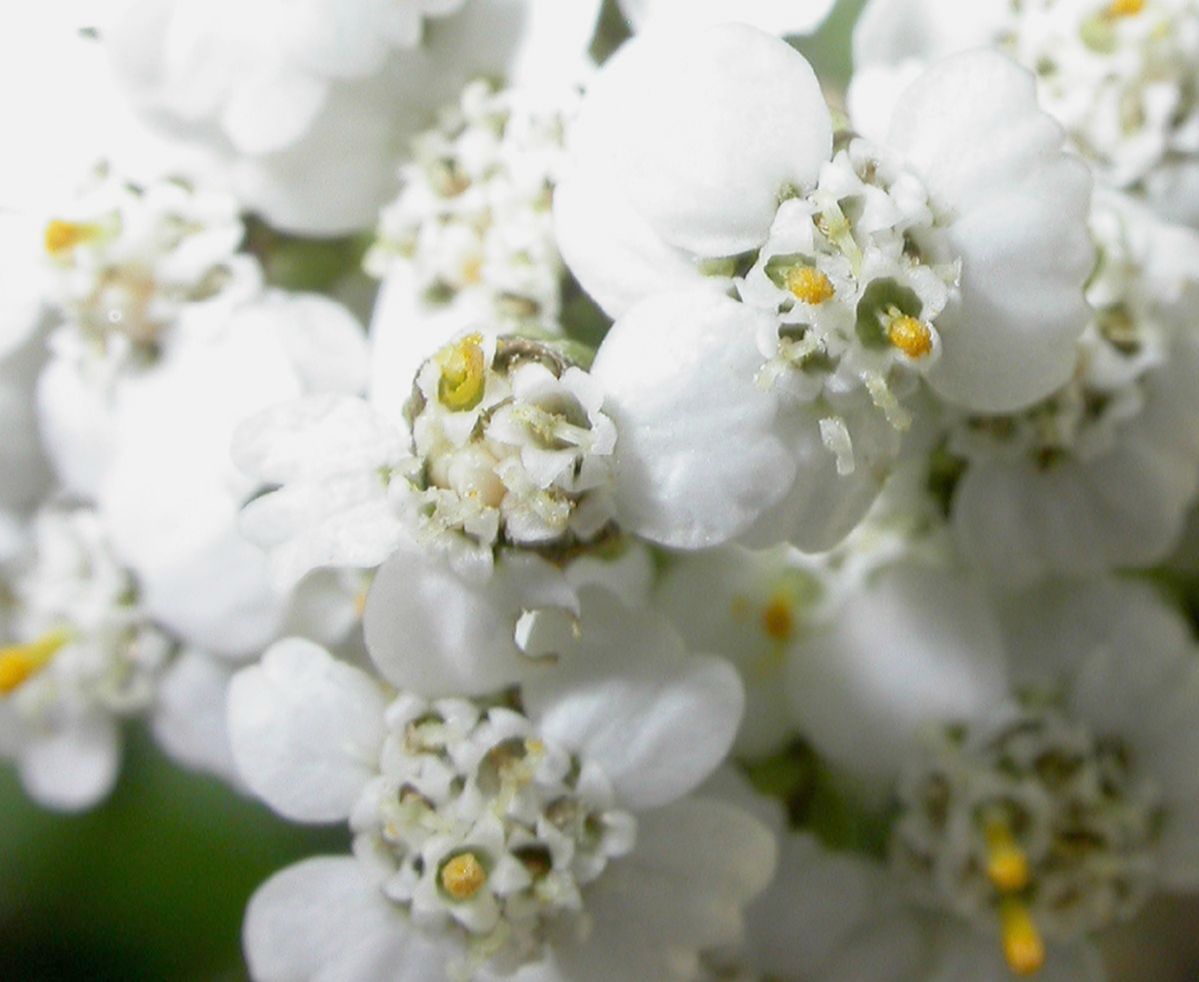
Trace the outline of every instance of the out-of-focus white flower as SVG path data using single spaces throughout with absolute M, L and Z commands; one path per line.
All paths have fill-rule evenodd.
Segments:
M 231 730 L 237 763 L 250 787 L 284 815 L 300 821 L 351 821 L 357 859 L 320 859 L 295 866 L 265 884 L 251 902 L 246 925 L 247 955 L 255 978 L 286 980 L 334 970 L 351 979 L 481 978 L 539 964 L 547 979 L 684 978 L 694 974 L 697 950 L 738 940 L 741 906 L 769 880 L 774 850 L 771 834 L 747 815 L 723 803 L 685 796 L 716 767 L 731 741 L 743 705 L 734 672 L 717 659 L 687 654 L 665 623 L 647 611 L 629 610 L 594 590 L 586 595 L 582 634 L 560 619 L 538 620 L 529 637 L 529 651 L 554 662 L 528 665 L 506 697 L 428 699 L 410 690 L 396 695 L 359 670 L 335 662 L 316 646 L 284 641 L 235 679 L 230 699 Z M 329 904 L 338 905 L 338 942 L 317 944 L 311 930 L 328 919 Z
M 69 491 L 86 499 L 94 498 L 114 448 L 116 414 L 125 381 L 150 370 L 174 342 L 173 332 L 187 311 L 208 304 L 228 309 L 260 292 L 261 274 L 255 259 L 238 253 L 245 231 L 234 200 L 221 193 L 192 188 L 180 181 L 162 180 L 137 188 L 103 167 L 87 181 L 73 200 L 63 201 L 45 222 L 39 244 L 44 270 L 44 300 L 61 325 L 51 337 L 52 356 L 39 378 L 37 404 L 42 435 L 59 479 Z
M 128 0 L 101 25 L 101 36 L 120 84 L 142 114 L 176 136 L 209 149 L 225 161 L 229 184 L 240 198 L 279 227 L 303 233 L 332 234 L 368 227 L 390 193 L 391 173 L 409 138 L 471 78 L 580 73 L 599 6 L 594 0 L 563 4 L 555 0 L 366 0 L 302 2 L 210 0 Z
M 1193 307 L 1199 295 L 1199 238 L 1189 229 L 1164 225 L 1149 212 L 1119 196 L 1101 195 L 1092 223 L 1101 258 L 1087 291 L 1097 314 L 1081 342 L 1074 377 L 1045 401 L 1015 415 L 964 417 L 952 427 L 945 450 L 965 467 L 950 502 L 952 523 L 964 556 L 1002 582 L 1021 583 L 1053 573 L 1094 574 L 1118 568 L 1144 566 L 1164 558 L 1180 535 L 1185 514 L 1199 487 L 1199 340 Z
M 885 145 L 852 138 L 834 148 L 830 115 L 810 67 L 791 47 L 748 26 L 727 24 L 704 31 L 640 37 L 615 55 L 593 82 L 572 135 L 572 162 L 554 203 L 560 246 L 574 274 L 617 319 L 593 366 L 622 437 L 615 457 L 622 510 L 636 516 L 627 527 L 665 544 L 694 548 L 738 537 L 760 546 L 787 539 L 809 550 L 832 547 L 860 518 L 882 484 L 910 418 L 903 402 L 922 377 L 941 398 L 975 409 L 1015 409 L 1042 397 L 1068 378 L 1088 311 L 1081 291 L 1093 256 L 1084 225 L 1090 184 L 1083 167 L 1063 154 L 1060 129 L 1036 107 L 1031 78 L 998 55 L 980 52 L 948 59 L 919 78 L 899 100 Z
M 366 386 L 366 342 L 361 327 L 342 306 L 319 296 L 268 293 L 231 311 L 214 308 L 193 309 L 179 326 L 169 352 L 152 370 L 126 382 L 115 421 L 114 455 L 99 490 L 99 510 L 117 553 L 138 578 L 146 610 L 186 642 L 216 654 L 242 656 L 255 653 L 278 636 L 287 615 L 290 594 L 272 587 L 265 555 L 238 532 L 239 509 L 262 488 L 239 471 L 229 456 L 234 430 L 245 419 L 274 404 L 322 391 L 354 395 Z
M 781 36 L 809 34 L 818 29 L 835 4 L 835 0 L 620 0 L 620 7 L 635 30 L 667 30 L 728 22 L 742 22 Z
M 113 556 L 93 511 L 41 510 L 35 521 L 30 551 L 12 575 L 13 608 L 0 652 L 0 753 L 17 763 L 25 789 L 38 802 L 55 809 L 74 810 L 92 806 L 111 789 L 119 768 L 121 719 L 146 713 L 154 702 L 158 684 L 174 645 L 149 619 L 139 600 L 134 582 Z
M 1199 664 L 1184 624 L 1144 586 L 1113 581 L 1084 581 L 1004 597 L 998 613 L 962 575 L 903 563 L 880 575 L 844 607 L 824 635 L 790 660 L 790 692 L 799 726 L 828 756 L 884 796 L 896 795 L 900 808 L 892 836 L 891 861 L 916 903 L 933 911 L 952 912 L 983 938 L 990 935 L 1015 971 L 1034 971 L 1047 956 L 1086 958 L 1085 948 L 1092 934 L 1134 913 L 1154 892 L 1193 889 L 1197 875 L 1195 755 L 1199 752 Z
M 897 79 L 949 53 L 989 45 L 1004 50 L 1037 74 L 1042 105 L 1066 127 L 1074 148 L 1092 164 L 1103 183 L 1146 197 L 1169 220 L 1199 223 L 1199 106 L 1194 95 L 1199 79 L 1199 6 L 1192 0 L 1035 0 L 1019 4 L 988 0 L 967 5 L 948 0 L 874 0 L 864 10 L 855 32 L 854 51 L 858 75 L 851 90 L 851 107 L 857 123 L 868 130 L 893 99 Z

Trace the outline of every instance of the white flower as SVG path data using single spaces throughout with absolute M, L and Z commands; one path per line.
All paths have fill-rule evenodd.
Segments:
M 1057 585 L 1004 598 L 999 613 L 958 573 L 902 564 L 878 577 L 844 608 L 826 636 L 791 659 L 790 692 L 799 725 L 824 752 L 881 794 L 895 795 L 899 804 L 889 860 L 916 903 L 932 910 L 953 913 L 978 933 L 1002 944 L 1008 961 L 1018 971 L 1035 970 L 1048 952 L 1082 951 L 1097 932 L 1130 916 L 1157 892 L 1192 889 L 1199 874 L 1197 856 L 1195 758 L 1199 751 L 1199 665 L 1185 625 L 1147 589 L 1137 584 L 1103 580 Z
M 93 512 L 42 510 L 36 518 L 32 551 L 11 579 L 14 605 L 0 657 L 0 754 L 16 761 L 27 792 L 45 806 L 69 811 L 89 807 L 110 791 L 119 765 L 119 724 L 122 719 L 145 713 L 153 703 L 160 677 L 173 650 L 173 642 L 151 622 L 139 603 L 134 582 L 115 559 Z
M 1103 183 L 1147 197 L 1165 218 L 1195 224 L 1199 219 L 1199 115 L 1193 92 L 1199 77 L 1199 5 L 1190 0 L 1034 0 L 1017 5 L 991 0 L 965 5 L 948 0 L 873 0 L 862 13 L 854 37 L 855 63 L 859 73 L 851 91 L 851 108 L 860 125 L 867 125 L 892 98 L 896 78 L 947 54 L 987 45 L 1001 48 L 1037 74 L 1042 105 L 1065 125 L 1075 149 L 1092 164 Z
M 589 0 L 568 4 L 538 0 L 309 0 L 298 4 L 265 0 L 128 0 L 100 29 L 118 80 L 141 114 L 190 144 L 203 146 L 224 161 L 229 182 L 240 198 L 277 226 L 304 233 L 337 234 L 368 226 L 389 195 L 394 164 L 409 136 L 429 123 L 429 116 L 472 78 L 580 70 L 600 4 Z
M 255 978 L 283 980 L 336 970 L 347 978 L 438 979 L 454 973 L 479 978 L 491 966 L 505 973 L 542 962 L 548 978 L 688 978 L 698 949 L 738 938 L 740 906 L 768 880 L 774 848 L 767 830 L 731 806 L 684 796 L 716 766 L 731 741 L 741 709 L 740 691 L 731 668 L 712 658 L 687 655 L 667 626 L 648 612 L 624 609 L 601 593 L 590 593 L 581 635 L 557 618 L 534 625 L 529 649 L 555 661 L 532 666 L 509 696 L 497 699 L 428 699 L 408 690 L 397 695 L 310 645 L 285 641 L 234 680 L 229 709 L 235 756 L 247 782 L 276 809 L 301 822 L 349 820 L 355 835 L 355 860 L 316 860 L 294 867 L 264 885 L 249 906 L 246 929 L 248 959 Z M 322 946 L 287 936 L 346 900 L 341 942 Z
M 643 31 L 648 29 L 666 30 L 735 21 L 750 24 L 763 30 L 782 36 L 810 34 L 818 29 L 835 4 L 835 0 L 620 0 L 620 8 L 636 30 Z
M 1164 225 L 1144 209 L 1113 195 L 1101 196 L 1091 224 L 1102 258 L 1087 291 L 1097 314 L 1081 342 L 1074 377 L 1045 401 L 1015 415 L 965 417 L 952 423 L 945 448 L 946 462 L 963 470 L 949 501 L 953 526 L 963 555 L 1002 582 L 1021 583 L 1053 573 L 1094 574 L 1117 568 L 1144 566 L 1163 558 L 1179 538 L 1185 514 L 1199 487 L 1199 395 L 1193 382 L 1199 370 L 1199 352 L 1192 308 L 1199 291 L 1199 238 L 1189 229 Z
M 51 339 L 52 356 L 38 382 L 39 423 L 51 459 L 63 485 L 79 497 L 94 498 L 116 438 L 115 419 L 124 381 L 150 369 L 173 342 L 175 329 L 186 312 L 206 304 L 229 308 L 254 296 L 261 289 L 261 273 L 255 260 L 238 252 L 244 233 L 236 202 L 225 194 L 192 188 L 182 182 L 163 179 L 138 188 L 101 167 L 72 200 L 63 202 L 45 223 L 41 238 L 46 302 L 61 324 Z
M 250 475 L 279 488 L 256 499 L 246 508 L 245 527 L 250 535 L 273 549 L 278 575 L 290 582 L 319 565 L 376 566 L 407 540 L 431 552 L 445 553 L 462 573 L 485 578 L 500 547 L 563 553 L 599 538 L 613 517 L 607 498 L 610 459 L 616 439 L 615 427 L 601 410 L 602 393 L 593 379 L 550 346 L 516 337 L 493 337 L 476 331 L 448 343 L 419 369 L 407 409 L 409 433 L 394 427 L 361 401 L 331 397 L 277 407 L 247 422 L 237 435 L 233 456 Z
M 690 33 L 646 36 L 629 44 L 604 67 L 590 89 L 572 138 L 572 166 L 558 189 L 555 206 L 560 245 L 573 273 L 618 320 L 601 348 L 594 369 L 608 393 L 606 407 L 629 440 L 617 448 L 617 483 L 640 513 L 628 528 L 667 544 L 694 548 L 740 536 L 757 545 L 788 539 L 806 549 L 829 548 L 853 526 L 876 495 L 911 418 L 905 401 L 923 377 L 940 397 L 978 410 L 1023 407 L 1068 378 L 1087 310 L 1081 289 L 1093 258 L 1084 223 L 1089 184 L 1084 168 L 1063 155 L 1059 128 L 1036 108 L 1031 79 L 998 55 L 976 53 L 947 60 L 921 77 L 901 98 L 886 145 L 852 138 L 834 151 L 830 116 L 809 65 L 787 45 L 742 24 Z
M 366 260 L 369 271 L 385 278 L 393 266 L 410 266 L 414 288 L 431 308 L 462 301 L 511 330 L 530 325 L 550 330 L 560 310 L 563 267 L 552 232 L 552 194 L 564 154 L 564 127 L 578 98 L 575 88 L 563 89 L 560 98 L 511 89 L 497 90 L 493 83 L 477 81 L 464 88 L 458 104 L 442 114 L 439 126 L 414 138 L 413 160 L 400 169 L 402 192 L 382 212 L 376 241 Z M 396 329 L 412 331 L 412 325 L 396 325 Z
M 269 293 L 228 313 L 196 309 L 179 328 L 177 342 L 152 370 L 126 382 L 118 410 L 114 456 L 99 491 L 99 511 L 117 552 L 138 578 L 146 610 L 183 640 L 215 655 L 242 656 L 262 650 L 281 630 L 292 598 L 271 584 L 265 555 L 237 531 L 240 508 L 261 488 L 238 471 L 229 455 L 233 432 L 242 421 L 273 404 L 320 392 L 355 394 L 365 387 L 366 345 L 361 327 L 341 305 L 317 296 Z

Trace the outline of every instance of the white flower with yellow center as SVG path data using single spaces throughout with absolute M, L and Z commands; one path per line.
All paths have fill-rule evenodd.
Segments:
M 998 55 L 981 52 L 949 59 L 923 75 L 903 94 L 884 142 L 833 138 L 832 120 L 810 66 L 789 46 L 750 27 L 728 24 L 673 36 L 651 33 L 628 44 L 603 68 L 591 86 L 571 138 L 571 163 L 554 202 L 560 244 L 571 271 L 616 320 L 593 366 L 607 393 L 606 407 L 625 436 L 615 458 L 621 507 L 635 517 L 628 528 L 667 545 L 694 548 L 739 537 L 753 546 L 788 540 L 808 550 L 829 549 L 855 525 L 880 489 L 911 419 L 910 396 L 923 379 L 940 398 L 974 409 L 1014 409 L 1039 399 L 1067 379 L 1087 311 L 1081 290 L 1094 256 L 1084 228 L 1089 182 L 1084 167 L 1064 155 L 1061 130 L 1036 107 L 1031 78 Z
M 1199 339 L 1195 338 L 1193 306 L 1199 294 L 1199 238 L 1191 229 L 1165 225 L 1147 210 L 1120 196 L 1102 195 L 1091 223 L 1101 259 L 1087 290 L 1096 315 L 1080 342 L 1075 375 L 1047 399 L 1020 413 L 990 416 L 950 416 L 948 439 L 938 452 L 940 463 L 958 475 L 947 502 L 952 525 L 964 555 L 1003 583 L 1025 582 L 1054 573 L 1089 574 L 1150 564 L 1166 556 L 1181 534 L 1184 517 L 1199 488 L 1199 395 L 1193 383 L 1199 368 Z
M 859 20 L 854 41 L 857 71 L 850 102 L 855 116 L 867 128 L 893 101 L 897 79 L 910 75 L 921 66 L 952 53 L 987 45 L 1001 48 L 1037 74 L 1041 104 L 1064 125 L 1076 150 L 1092 164 L 1102 182 L 1148 199 L 1165 219 L 1199 223 L 1199 103 L 1195 95 L 1199 77 L 1199 5 L 1193 0 L 988 0 L 967 6 L 950 0 L 872 0 Z
M 698 949 L 737 940 L 741 907 L 770 877 L 774 848 L 769 832 L 732 805 L 686 796 L 717 766 L 732 740 L 743 703 L 734 672 L 718 659 L 688 654 L 663 620 L 594 592 L 585 596 L 582 632 L 563 619 L 538 620 L 528 639 L 529 654 L 553 656 L 551 665 L 530 657 L 506 694 L 495 699 L 425 699 L 409 690 L 398 693 L 304 642 L 283 642 L 234 681 L 229 706 L 235 755 L 246 782 L 274 808 L 295 821 L 350 821 L 357 858 L 311 860 L 276 875 L 250 901 L 245 948 L 256 979 L 297 979 L 332 971 L 347 979 L 431 980 L 490 977 L 536 966 L 550 979 L 692 978 Z M 435 663 L 415 672 L 435 674 Z
M 206 149 L 220 162 L 236 195 L 278 227 L 309 234 L 340 234 L 368 227 L 392 192 L 394 166 L 411 135 L 428 126 L 435 109 L 454 97 L 471 78 L 490 77 L 536 80 L 571 78 L 583 68 L 600 3 L 593 0 L 400 0 L 124 0 L 100 23 L 100 35 L 119 83 L 139 113 L 185 143 Z
M 125 383 L 149 370 L 175 342 L 182 319 L 207 307 L 229 309 L 255 296 L 261 290 L 261 272 L 255 259 L 238 252 L 245 233 L 236 202 L 229 196 L 165 179 L 138 188 L 102 168 L 87 181 L 73 201 L 65 202 L 44 224 L 41 244 L 47 305 L 61 324 L 49 341 L 52 355 L 38 382 L 39 423 L 54 467 L 69 490 L 83 498 L 94 498 L 104 465 L 113 448 L 115 417 Z
M 168 637 L 150 621 L 139 604 L 133 579 L 116 561 L 93 512 L 44 510 L 37 515 L 30 552 L 11 578 L 12 608 L 0 657 L 0 754 L 15 761 L 28 794 L 47 807 L 74 811 L 92 805 L 111 789 L 119 765 L 120 720 L 145 713 L 152 705 L 159 680 L 175 647 Z
M 486 579 L 499 550 L 508 547 L 562 556 L 599 538 L 611 522 L 609 461 L 616 439 L 615 427 L 601 410 L 602 394 L 593 378 L 549 345 L 518 338 L 469 333 L 446 345 L 419 369 L 407 410 L 409 432 L 392 424 L 361 400 L 326 398 L 276 407 L 240 427 L 233 454 L 244 471 L 275 488 L 247 505 L 244 524 L 250 535 L 271 549 L 278 576 L 290 582 L 319 565 L 376 567 L 405 543 L 448 556 L 455 569 L 476 579 Z
M 1199 873 L 1195 817 L 1199 796 L 1194 776 L 1199 744 L 1199 662 L 1184 623 L 1146 587 L 1115 581 L 1085 581 L 1008 596 L 993 605 L 958 572 L 901 564 L 883 572 L 848 601 L 825 635 L 806 644 L 790 661 L 789 691 L 798 727 L 831 759 L 878 797 L 897 805 L 889 862 L 918 908 L 956 914 L 960 928 L 990 941 L 1016 974 L 1033 974 L 1057 958 L 1093 959 L 1089 944 L 1096 934 L 1132 916 L 1154 894 L 1194 889 Z

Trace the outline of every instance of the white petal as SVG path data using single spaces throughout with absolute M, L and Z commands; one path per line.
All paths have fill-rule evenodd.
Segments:
M 975 0 L 967 7 L 958 0 L 869 0 L 856 22 L 853 37 L 854 70 L 877 65 L 897 65 L 909 59 L 932 61 L 959 51 L 988 46 L 1010 15 L 1010 0 Z
M 780 36 L 788 36 L 812 33 L 819 27 L 835 4 L 835 0 L 620 0 L 621 9 L 638 30 L 655 29 L 674 29 L 730 22 L 741 22 Z
M 577 166 L 559 183 L 554 194 L 555 235 L 565 262 L 589 294 L 609 315 L 617 318 L 638 301 L 653 294 L 701 282 L 702 274 L 689 256 L 662 240 L 650 225 L 629 203 L 619 189 L 597 168 Z
M 812 182 L 831 153 L 831 120 L 816 77 L 803 57 L 777 38 L 745 25 L 726 24 L 697 31 L 654 33 L 629 43 L 606 64 L 592 84 L 577 124 L 575 154 L 589 167 L 607 173 L 666 242 L 705 257 L 729 256 L 762 244 L 778 207 L 778 193 L 787 185 L 802 186 Z
M 905 759 L 915 751 L 920 725 L 972 720 L 1003 701 L 1007 693 L 1004 653 L 998 628 L 980 592 L 961 573 L 908 564 L 888 568 L 850 597 L 827 632 L 798 645 L 789 663 L 788 689 L 799 728 L 834 762 L 883 790 L 889 788 Z
M 294 639 L 280 642 L 267 651 L 260 664 L 240 671 L 229 686 L 228 721 L 233 754 L 241 777 L 254 792 L 281 814 L 296 821 L 329 822 L 347 818 L 360 792 L 377 769 L 379 752 L 385 733 L 383 717 L 387 699 L 381 687 L 362 671 L 334 660 L 327 652 L 310 642 Z
M 45 807 L 61 811 L 80 811 L 96 804 L 111 791 L 116 779 L 120 762 L 120 739 L 117 724 L 109 717 L 96 714 L 82 719 L 72 720 L 62 727 L 46 733 L 38 733 L 22 747 L 18 763 L 22 783 L 31 797 Z
M 589 908 L 595 915 L 597 934 L 632 947 L 712 947 L 738 941 L 741 935 L 744 905 L 764 888 L 774 873 L 777 847 L 771 832 L 744 811 L 724 802 L 706 798 L 690 797 L 638 817 L 638 842 L 634 853 L 618 864 L 613 864 L 592 889 Z
M 939 394 L 974 409 L 1009 412 L 1043 397 L 1067 379 L 1074 366 L 1074 346 L 1090 315 L 1081 291 L 1093 265 L 1094 251 L 1087 225 L 1092 180 L 1082 162 L 1062 153 L 1062 129 L 1037 107 L 1033 76 L 995 52 L 973 51 L 945 59 L 917 79 L 900 100 L 889 138 L 926 182 L 937 201 L 954 215 L 950 231 L 951 250 L 963 260 L 961 303 L 938 318 L 943 340 L 942 356 L 928 376 Z
M 623 527 L 663 544 L 691 549 L 718 544 L 746 530 L 761 512 L 782 498 L 795 475 L 795 464 L 773 425 L 778 406 L 774 396 L 758 388 L 755 379 L 763 361 L 754 338 L 768 314 L 751 309 L 712 290 L 697 289 L 691 292 L 662 294 L 637 305 L 614 326 L 599 349 L 591 374 L 606 388 L 605 410 L 616 423 L 618 435 L 614 462 L 618 518 Z
M 221 122 L 226 133 L 240 152 L 252 155 L 263 154 L 288 147 L 303 135 L 323 106 L 327 92 L 327 82 L 303 71 L 282 68 L 257 72 L 240 79 L 222 113 Z
M 251 975 L 258 982 L 365 982 L 383 979 L 443 982 L 451 951 L 431 943 L 411 927 L 398 909 L 389 903 L 370 880 L 357 860 L 350 857 L 321 857 L 303 861 L 276 874 L 258 889 L 248 905 L 243 934 L 244 947 Z
M 161 679 L 152 720 L 152 728 L 156 740 L 169 755 L 184 766 L 214 774 L 232 783 L 239 781 L 228 734 L 226 704 L 229 684 L 233 674 L 232 666 L 194 651 L 186 651 L 173 661 Z
M 529 668 L 515 641 L 516 624 L 524 612 L 542 606 L 574 608 L 573 591 L 559 571 L 543 560 L 532 556 L 502 556 L 489 579 L 484 582 L 467 582 L 439 557 L 402 549 L 380 568 L 370 589 L 364 619 L 367 646 L 381 673 L 398 687 L 429 697 L 492 694 L 519 681 Z
M 742 686 L 734 669 L 721 659 L 685 653 L 681 640 L 664 618 L 648 609 L 627 608 L 605 590 L 585 590 L 577 630 L 562 617 L 538 618 L 525 647 L 533 654 L 553 653 L 555 662 L 530 674 L 524 688 L 525 705 L 546 738 L 578 753 L 583 759 L 600 764 L 624 806 L 636 809 L 657 807 L 688 793 L 716 769 L 732 744 L 744 705 Z

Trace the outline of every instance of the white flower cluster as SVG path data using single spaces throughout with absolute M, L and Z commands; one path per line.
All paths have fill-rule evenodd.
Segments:
M 491 982 L 999 980 L 1101 981 L 1111 946 L 1178 894 L 1199 892 L 1199 647 L 1194 640 L 1199 444 L 1199 3 L 1186 0 L 869 0 L 857 25 L 853 79 L 820 79 L 801 51 L 833 7 L 827 0 L 624 0 L 601 15 L 597 0 L 118 0 L 88 17 L 43 13 L 28 42 L 126 113 L 80 144 L 72 180 L 29 166 L 0 211 L 0 410 L 0 751 L 38 803 L 61 810 L 96 806 L 117 780 L 122 728 L 145 722 L 170 757 L 219 776 L 292 822 L 342 825 L 351 849 L 279 871 L 250 900 L 242 936 L 250 976 L 263 982 Z

